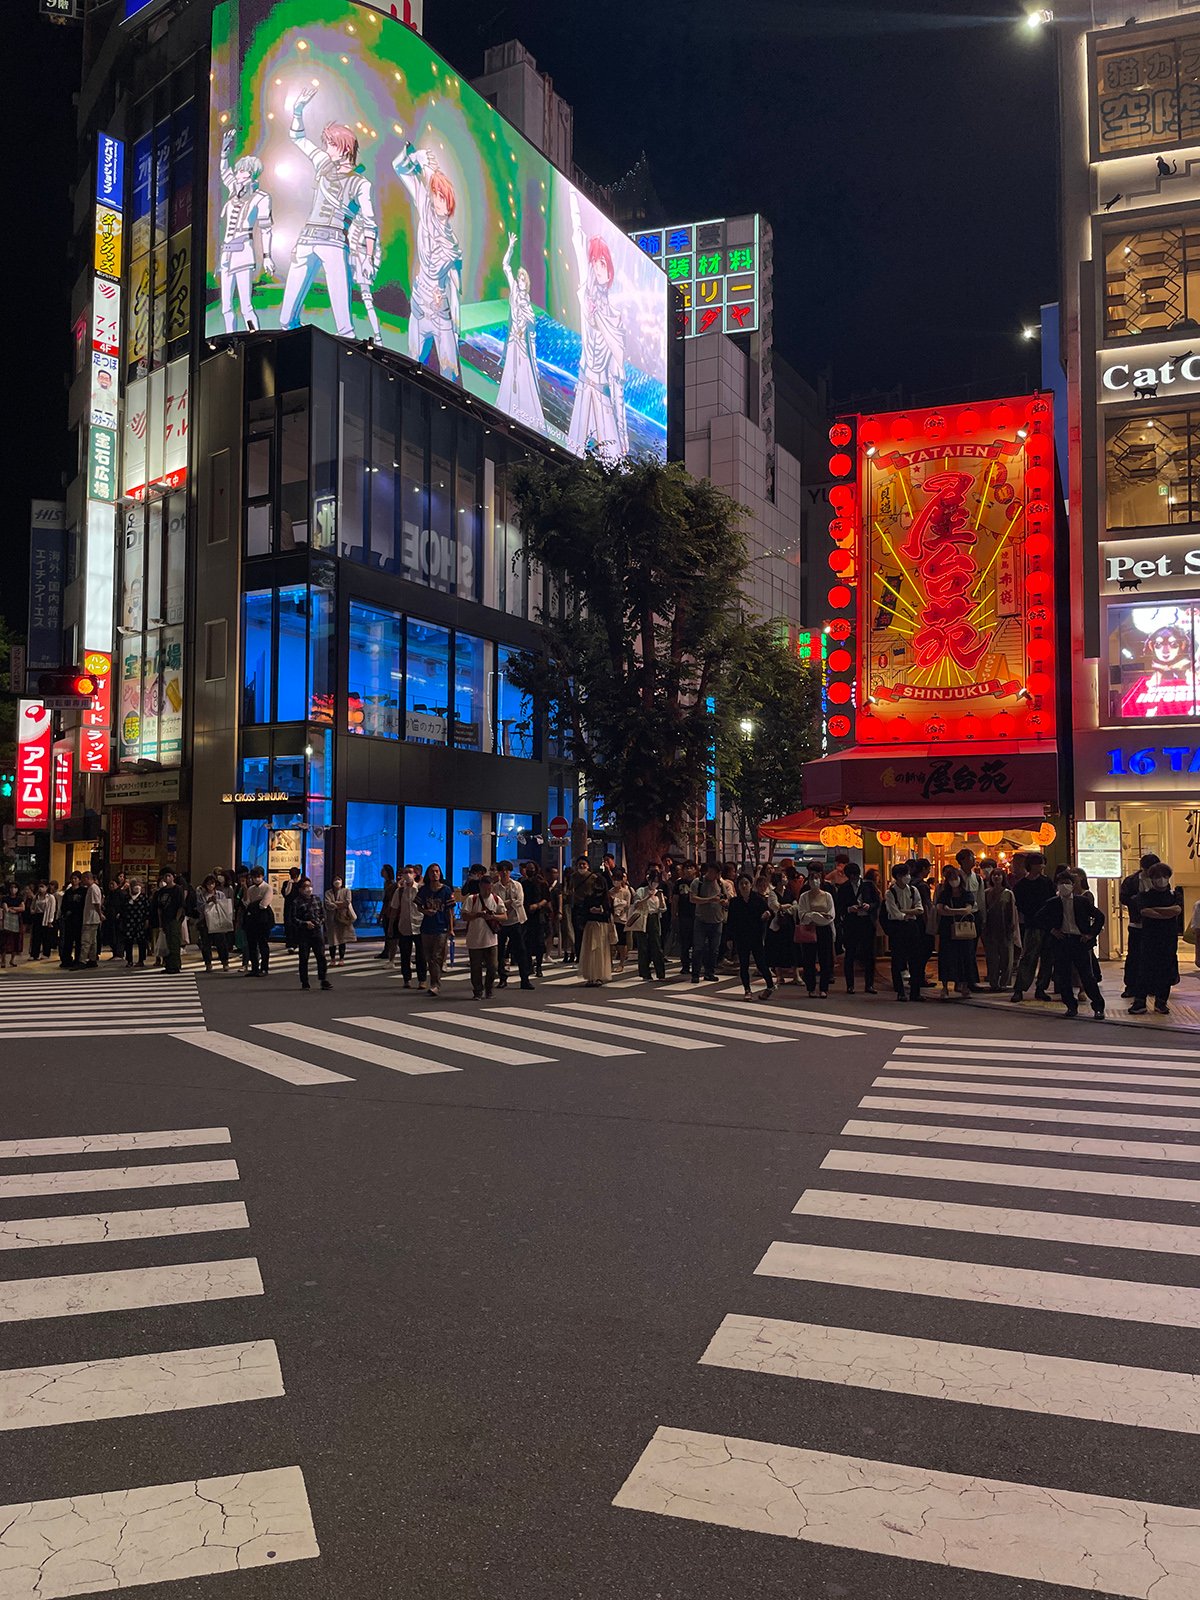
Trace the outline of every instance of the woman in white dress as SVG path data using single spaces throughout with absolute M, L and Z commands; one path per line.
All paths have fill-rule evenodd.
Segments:
M 505 358 L 496 404 L 503 412 L 544 434 L 546 425 L 538 384 L 535 337 L 536 316 L 531 303 L 529 274 L 524 267 L 519 267 L 514 278 L 511 264 L 517 236 L 510 233 L 508 247 L 503 260 L 503 268 L 509 287 L 510 318 Z
M 580 975 L 588 987 L 600 986 L 611 980 L 613 939 L 612 916 L 612 900 L 603 880 L 591 873 L 580 905 L 584 930 L 579 959 Z

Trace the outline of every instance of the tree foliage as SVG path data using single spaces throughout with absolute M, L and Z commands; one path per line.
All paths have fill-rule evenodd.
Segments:
M 738 705 L 743 708 L 739 757 L 722 774 L 722 797 L 731 805 L 742 847 L 757 847 L 761 823 L 796 812 L 803 804 L 803 764 L 819 754 L 820 682 L 818 671 L 780 644 L 772 629 L 762 627 L 738 691 Z
M 617 819 L 632 869 L 677 843 L 680 830 L 701 808 L 714 761 L 725 780 L 737 770 L 744 753 L 740 719 L 761 713 L 769 688 L 790 685 L 775 657 L 788 655 L 766 627 L 745 617 L 741 583 L 747 567 L 741 508 L 708 482 L 692 479 L 681 465 L 642 460 L 617 469 L 593 457 L 583 461 L 532 464 L 515 475 L 514 488 L 525 553 L 546 573 L 548 598 L 540 614 L 545 654 L 520 658 L 514 665 L 513 681 L 550 704 L 588 788 Z

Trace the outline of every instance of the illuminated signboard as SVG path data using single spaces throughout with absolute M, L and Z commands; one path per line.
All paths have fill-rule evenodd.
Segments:
M 1200 591 L 1200 535 L 1187 534 L 1148 539 L 1134 539 L 1106 542 L 1101 546 L 1102 593 L 1106 595 L 1160 594 L 1186 590 Z
M 31 828 L 50 827 L 52 767 L 52 714 L 38 701 L 21 699 L 18 703 L 17 736 L 17 765 L 14 819 L 17 827 Z
M 294 327 L 306 322 L 360 341 L 370 337 L 459 385 L 549 440 L 581 455 L 591 445 L 608 460 L 639 453 L 665 458 L 668 285 L 661 271 L 411 30 L 370 7 L 337 0 L 227 0 L 214 11 L 206 331 L 210 337 L 251 327 Z
M 1125 721 L 1194 719 L 1200 715 L 1200 668 L 1196 659 L 1200 648 L 1200 601 L 1112 606 L 1108 607 L 1110 715 L 1113 720 Z
M 1050 397 L 1037 395 L 998 402 L 861 418 L 857 427 L 858 484 L 850 497 L 851 516 L 837 519 L 830 530 L 847 544 L 830 558 L 836 572 L 858 577 L 858 673 L 857 736 L 860 743 L 990 738 L 1050 739 L 1054 736 L 1053 423 Z M 833 457 L 834 475 L 849 476 L 855 469 L 851 456 Z M 844 609 L 851 603 L 848 583 L 837 596 Z
M 1076 864 L 1091 878 L 1120 878 L 1122 874 L 1122 858 L 1119 820 L 1078 820 L 1076 827 Z
M 640 250 L 659 265 L 682 296 L 686 338 L 716 333 L 748 333 L 758 330 L 760 318 L 761 244 L 761 221 L 758 214 L 637 231 L 629 235 Z

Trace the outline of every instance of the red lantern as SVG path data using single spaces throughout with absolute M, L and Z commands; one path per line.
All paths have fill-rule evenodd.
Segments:
M 827 666 L 830 673 L 839 674 L 851 671 L 853 661 L 851 653 L 843 648 L 837 648 L 830 653 L 827 662 Z
M 1039 423 L 1048 422 L 1052 413 L 1052 408 L 1048 399 L 1043 396 L 1038 396 L 1031 400 L 1026 409 L 1026 415 L 1029 420 Z
M 828 698 L 831 703 L 842 705 L 847 703 L 851 699 L 852 687 L 847 681 L 838 680 L 831 683 L 828 687 Z
M 836 640 L 846 640 L 852 632 L 852 626 L 848 619 L 835 619 L 828 624 L 826 631 L 830 638 Z
M 1052 588 L 1052 579 L 1050 573 L 1040 570 L 1028 572 L 1025 582 L 1026 591 L 1033 599 L 1042 600 L 1048 598 Z
M 969 435 L 975 433 L 980 425 L 980 416 L 974 409 L 968 408 L 960 413 L 958 420 L 958 428 L 964 434 Z
M 830 588 L 827 598 L 830 608 L 834 610 L 843 610 L 848 608 L 852 602 L 853 597 L 852 590 L 844 584 L 837 584 Z
M 833 455 L 829 461 L 829 470 L 834 477 L 847 477 L 851 471 L 853 465 L 851 457 L 842 451 Z
M 828 565 L 834 573 L 847 574 L 854 565 L 854 557 L 850 551 L 843 549 L 836 549 L 828 556 Z
M 846 514 L 856 503 L 856 491 L 854 486 L 840 484 L 829 488 L 828 497 L 831 505 L 838 510 L 839 514 Z
M 930 413 L 924 420 L 923 427 L 926 435 L 932 438 L 939 438 L 946 432 L 946 417 L 940 413 Z
M 868 419 L 860 422 L 858 435 L 860 447 L 878 443 L 880 438 L 880 429 L 876 420 Z
M 830 443 L 836 447 L 841 448 L 849 444 L 853 436 L 853 430 L 848 424 L 839 421 L 832 425 L 828 435 Z
M 848 518 L 840 517 L 832 520 L 829 526 L 830 537 L 836 542 L 852 537 L 855 531 L 854 521 Z
M 829 717 L 827 725 L 830 736 L 836 739 L 844 738 L 850 733 L 851 727 L 850 718 L 842 713 L 837 713 Z
M 1010 407 L 1003 405 L 997 405 L 990 411 L 988 419 L 990 426 L 998 431 L 1002 431 L 1011 427 L 1013 420 L 1013 414 Z
M 901 413 L 892 419 L 891 428 L 892 436 L 898 440 L 902 440 L 910 436 L 912 432 L 912 422 L 910 417 L 906 414 Z

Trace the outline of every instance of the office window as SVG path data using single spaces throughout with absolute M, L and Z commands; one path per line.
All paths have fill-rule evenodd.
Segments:
M 308 644 L 308 590 L 306 585 L 295 585 L 279 589 L 277 721 L 305 721 L 307 712 Z
M 272 590 L 249 591 L 244 597 L 244 649 L 242 721 L 249 724 L 266 723 L 272 720 L 272 687 L 274 655 L 272 641 Z
M 485 730 L 487 726 L 487 661 L 490 647 L 486 640 L 456 632 L 453 723 L 453 743 L 457 748 L 480 751 L 485 748 Z
M 509 676 L 509 663 L 522 653 L 514 647 L 497 644 L 496 653 L 495 697 L 496 701 L 496 753 L 527 759 L 533 758 L 535 751 L 533 705 L 530 697 L 514 685 Z
M 323 560 L 314 560 L 311 567 L 313 581 L 309 588 L 308 715 L 308 721 L 331 724 L 334 719 L 334 688 L 335 580 L 333 564 Z
M 268 819 L 264 818 L 244 818 L 241 823 L 240 836 L 239 864 L 244 864 L 251 868 L 257 865 L 267 869 L 269 828 Z
M 341 445 L 338 547 L 340 555 L 369 564 L 366 522 L 367 515 L 366 488 L 367 469 L 369 465 L 367 443 L 367 403 L 369 368 L 365 362 L 343 351 L 339 367 L 339 394 L 341 426 Z
M 448 628 L 409 617 L 406 628 L 406 701 L 405 737 L 408 741 L 444 745 L 446 741 L 450 702 L 449 692 L 450 636 Z
M 271 787 L 271 760 L 269 756 L 243 756 L 240 767 L 239 791 L 246 793 L 266 793 Z
M 1095 61 L 1094 98 L 1098 150 L 1103 154 L 1144 149 L 1152 151 L 1168 145 L 1194 143 L 1200 135 L 1200 99 L 1197 95 L 1198 70 L 1200 66 L 1200 34 L 1192 32 L 1150 42 L 1097 49 Z
M 1106 495 L 1105 522 L 1108 529 L 1187 524 L 1200 520 L 1200 410 L 1192 412 L 1180 411 L 1156 415 L 1143 414 L 1110 425 L 1106 447 Z
M 402 669 L 401 654 L 402 636 L 400 615 L 353 601 L 350 606 L 347 728 L 350 733 L 392 739 L 399 739 Z
M 345 884 L 350 890 L 358 919 L 357 931 L 377 931 L 381 924 L 383 865 L 395 866 L 397 837 L 395 805 L 350 801 L 346 810 L 346 847 Z
M 452 817 L 451 867 L 451 881 L 456 888 L 461 889 L 465 881 L 470 865 L 477 863 L 487 864 L 487 842 L 484 835 L 484 813 L 476 811 L 454 810 Z
M 432 864 L 437 864 L 445 875 L 447 870 L 446 829 L 447 813 L 443 808 L 402 807 L 403 831 L 403 859 L 406 864 L 419 864 L 423 869 Z
M 224 680 L 227 674 L 227 622 L 225 618 L 205 622 L 204 638 L 205 680 L 209 682 Z
M 478 459 L 481 440 L 478 421 L 460 413 L 458 421 L 454 501 L 454 525 L 458 548 L 456 593 L 461 597 L 478 600 L 481 574 L 480 543 L 481 514 Z
M 400 479 L 399 460 L 399 386 L 390 380 L 384 368 L 376 366 L 372 374 L 371 441 L 369 477 L 370 525 L 370 565 L 392 572 L 396 571 L 396 503 Z
M 279 520 L 279 549 L 284 552 L 309 544 L 309 407 L 307 390 L 294 390 L 284 394 L 281 402 Z

